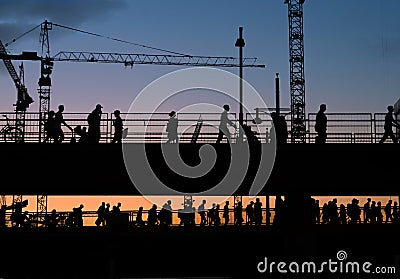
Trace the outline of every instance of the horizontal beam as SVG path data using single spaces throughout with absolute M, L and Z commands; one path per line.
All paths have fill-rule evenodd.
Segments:
M 318 196 L 400 196 L 398 184 L 398 165 L 396 160 L 400 157 L 400 146 L 393 144 L 328 144 L 324 145 L 304 144 L 288 144 L 277 150 L 275 161 L 271 175 L 261 191 L 260 195 L 271 195 L 306 194 Z M 131 181 L 124 163 L 121 146 L 110 144 L 87 145 L 77 144 L 43 144 L 27 143 L 23 144 L 3 143 L 0 147 L 1 158 L 0 167 L 3 174 L 1 192 L 5 195 L 19 194 L 30 195 L 42 194 L 53 195 L 142 195 Z M 152 144 L 127 144 L 135 156 L 136 164 L 141 167 L 147 160 L 158 177 L 177 191 L 198 192 L 203 191 L 207 187 L 219 182 L 225 175 L 230 166 L 230 149 L 228 144 L 212 145 L 216 152 L 217 158 L 214 168 L 204 176 L 197 179 L 186 178 L 171 171 L 163 158 L 163 152 L 159 143 Z M 200 163 L 199 155 L 201 144 L 180 144 L 180 153 L 185 163 L 193 167 Z M 242 185 L 233 193 L 227 192 L 223 195 L 248 195 L 251 184 L 259 165 L 257 160 L 250 160 L 248 171 Z M 55 156 L 62 159 L 55 164 L 49 164 Z M 159 193 L 149 189 L 148 195 L 159 195 Z M 144 147 L 146 151 L 146 159 L 140 154 Z M 15 168 L 21 162 L 25 162 L 23 167 Z M 171 144 L 165 148 L 173 148 Z
M 88 62 L 109 63 L 120 63 L 126 66 L 132 66 L 138 64 L 170 65 L 193 66 L 202 66 L 225 67 L 239 67 L 240 60 L 238 58 L 230 57 L 208 56 L 165 55 L 135 54 L 106 53 L 90 52 L 77 52 L 61 51 L 51 58 L 52 61 Z M 250 67 L 265 68 L 265 65 L 257 64 L 257 58 L 243 58 L 243 67 Z

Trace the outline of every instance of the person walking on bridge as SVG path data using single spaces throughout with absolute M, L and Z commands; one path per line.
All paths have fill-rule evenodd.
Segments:
M 89 127 L 88 130 L 88 142 L 93 143 L 99 143 L 101 135 L 100 133 L 100 129 L 102 110 L 103 106 L 99 104 L 97 104 L 94 110 L 88 115 L 87 119 Z
M 62 128 L 62 124 L 68 128 L 71 132 L 73 131 L 72 127 L 68 125 L 65 121 L 63 117 L 64 107 L 64 105 L 59 105 L 58 107 L 58 111 L 55 113 L 54 118 L 54 133 L 56 138 L 55 142 L 60 143 L 64 140 L 65 137 Z
M 327 118 L 325 114 L 326 108 L 326 104 L 322 104 L 321 103 L 320 108 L 316 116 L 315 130 L 317 133 L 317 135 L 315 139 L 315 143 L 320 144 L 322 144 L 326 142 L 327 134 Z
M 400 129 L 400 125 L 394 120 L 393 115 L 394 107 L 390 105 L 387 108 L 388 111 L 385 116 L 384 129 L 384 134 L 379 143 L 383 143 L 389 136 L 392 139 L 393 143 L 397 143 L 397 139 L 393 132 L 392 127 L 395 126 Z
M 236 126 L 228 117 L 228 113 L 230 109 L 230 106 L 226 104 L 223 106 L 224 110 L 221 114 L 220 120 L 219 131 L 218 137 L 216 143 L 220 143 L 224 135 L 227 137 L 227 140 L 229 144 L 231 140 L 231 135 L 227 125 L 229 125 L 235 128 L 236 130 Z

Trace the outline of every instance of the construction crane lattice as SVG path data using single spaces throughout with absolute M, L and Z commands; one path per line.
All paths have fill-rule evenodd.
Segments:
M 305 100 L 305 85 L 304 62 L 304 45 L 303 22 L 303 5 L 305 0 L 285 0 L 285 2 L 288 6 L 289 30 L 290 78 L 291 114 L 291 137 L 292 143 L 305 143 L 306 135 L 306 123 Z

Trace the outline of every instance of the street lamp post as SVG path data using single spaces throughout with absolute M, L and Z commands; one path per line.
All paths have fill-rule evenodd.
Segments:
M 238 142 L 243 142 L 243 131 L 242 127 L 243 123 L 243 48 L 245 44 L 242 34 L 243 36 L 243 27 L 239 27 L 239 37 L 236 42 L 234 46 L 239 47 L 239 61 L 240 59 L 239 66 L 239 75 L 240 79 L 239 84 L 239 100 L 240 104 L 239 111 L 239 133 Z

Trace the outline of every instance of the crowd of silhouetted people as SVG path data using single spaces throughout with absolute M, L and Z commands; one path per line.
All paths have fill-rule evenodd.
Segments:
M 300 209 L 294 208 L 289 209 L 287 202 L 280 196 L 275 196 L 275 208 L 266 210 L 258 197 L 244 206 L 240 200 L 232 207 L 227 200 L 222 207 L 214 202 L 208 209 L 206 199 L 197 208 L 189 206 L 176 210 L 172 209 L 171 200 L 167 201 L 160 209 L 155 203 L 145 212 L 142 206 L 135 212 L 121 211 L 121 202 L 111 207 L 109 203 L 102 202 L 96 212 L 97 217 L 93 225 L 100 227 L 131 226 L 168 227 L 173 225 L 184 226 L 245 226 L 275 225 L 288 224 L 293 221 Z M 366 204 L 360 205 L 358 199 L 354 198 L 347 204 L 338 204 L 336 197 L 321 205 L 319 200 L 311 198 L 309 204 L 305 205 L 308 209 L 310 224 L 356 224 L 367 223 L 371 224 L 394 223 L 400 223 L 400 211 L 397 201 L 389 200 L 385 205 L 368 197 Z M 28 211 L 23 211 L 24 202 L 19 202 L 11 206 L 3 205 L 0 210 L 0 227 L 6 227 L 6 210 L 12 210 L 10 220 L 13 227 L 32 227 L 36 223 L 49 228 L 62 227 L 80 228 L 84 226 L 84 220 L 83 204 L 73 208 L 72 211 L 59 213 L 54 209 L 45 215 L 41 221 L 32 218 Z M 173 224 L 173 212 L 177 212 L 179 223 Z M 146 220 L 143 215 L 147 215 Z
M 77 141 L 80 143 L 99 143 L 101 136 L 101 124 L 102 110 L 103 106 L 101 104 L 97 104 L 93 110 L 88 115 L 86 119 L 88 126 L 87 128 L 79 125 L 74 128 L 67 124 L 63 117 L 63 113 L 65 109 L 64 105 L 59 105 L 57 113 L 53 110 L 49 111 L 46 119 L 43 124 L 46 135 L 45 139 L 42 141 L 45 143 L 51 140 L 55 143 L 59 143 L 63 142 L 65 138 L 62 126 L 68 127 L 72 134 L 71 142 L 75 143 Z M 123 121 L 120 115 L 120 111 L 116 109 L 113 113 L 114 117 L 112 124 L 114 131 L 113 137 L 110 143 L 121 143 L 123 136 L 124 129 L 123 126 Z M 80 136 L 78 140 L 76 140 L 76 136 Z
M 64 109 L 64 105 L 59 105 L 57 113 L 53 110 L 49 111 L 46 119 L 43 124 L 46 135 L 43 141 L 45 143 L 51 140 L 55 143 L 59 143 L 63 142 L 65 138 L 62 126 L 68 127 L 72 134 L 71 142 L 88 143 L 99 143 L 101 136 L 100 130 L 103 105 L 97 104 L 94 110 L 88 114 L 87 119 L 88 128 L 79 125 L 73 128 L 65 122 L 63 115 Z M 288 139 L 290 133 L 306 133 L 305 125 L 301 126 L 299 122 L 294 131 L 289 131 L 285 115 L 275 112 L 271 112 L 272 127 L 266 130 L 266 143 L 275 143 L 279 145 L 287 143 Z M 326 104 L 321 104 L 316 115 L 314 130 L 317 134 L 315 140 L 315 144 L 324 144 L 327 140 L 328 119 L 325 113 L 327 109 Z M 220 143 L 225 136 L 227 143 L 231 142 L 231 133 L 227 127 L 231 125 L 236 131 L 239 127 L 229 118 L 230 105 L 224 104 L 220 117 L 219 130 L 216 143 Z M 384 125 L 384 134 L 378 143 L 383 143 L 389 138 L 396 144 L 398 140 L 392 128 L 396 127 L 400 130 L 400 126 L 394 118 L 394 107 L 389 105 L 385 116 Z M 169 112 L 169 119 L 166 126 L 166 130 L 168 139 L 166 143 L 179 143 L 178 130 L 178 120 L 176 111 Z M 114 117 L 112 124 L 114 128 L 114 132 L 111 143 L 121 143 L 127 132 L 127 128 L 124 129 L 120 111 L 116 109 L 113 113 Z M 260 139 L 257 136 L 257 132 L 252 130 L 250 126 L 242 123 L 241 128 L 248 142 L 253 143 L 260 143 Z M 80 137 L 76 141 L 76 136 Z M 300 123 L 303 120 L 299 119 Z
M 371 224 L 394 223 L 400 223 L 400 213 L 397 201 L 393 202 L 390 198 L 385 205 L 382 205 L 381 201 L 375 201 L 369 198 L 362 206 L 357 198 L 353 198 L 348 204 L 340 203 L 339 205 L 336 197 L 321 205 L 319 200 L 311 198 L 310 203 L 306 206 L 308 214 L 306 220 L 313 224 L 356 224 L 367 223 Z M 275 213 L 273 221 L 273 224 L 283 224 L 291 221 L 295 216 L 292 215 L 296 213 L 288 210 L 288 206 L 281 196 L 277 196 L 275 203 Z

